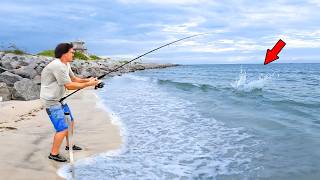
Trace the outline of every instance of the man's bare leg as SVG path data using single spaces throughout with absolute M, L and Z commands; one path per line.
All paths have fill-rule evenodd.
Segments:
M 56 155 L 59 154 L 59 150 L 61 145 L 64 138 L 67 134 L 67 128 L 66 130 L 59 132 L 57 132 L 54 136 L 53 147 L 52 145 L 51 153 L 52 155 Z

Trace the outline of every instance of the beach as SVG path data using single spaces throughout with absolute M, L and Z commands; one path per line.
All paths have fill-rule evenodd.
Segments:
M 0 145 L 1 149 L 0 164 L 0 169 L 1 179 L 63 179 L 57 175 L 57 170 L 67 163 L 61 163 L 50 160 L 48 157 L 52 144 L 53 136 L 55 132 L 53 127 L 43 107 L 40 99 L 29 101 L 14 101 L 0 102 Z M 83 90 L 71 97 L 66 101 L 69 105 L 75 118 L 75 131 L 74 138 L 75 144 L 83 148 L 83 150 L 74 152 L 75 161 L 92 155 L 118 149 L 120 148 L 122 141 L 119 129 L 116 125 L 112 124 L 109 114 L 103 108 L 99 107 L 99 100 L 95 93 L 95 90 L 90 89 Z M 68 151 L 64 150 L 65 144 L 64 140 L 59 153 L 68 158 Z

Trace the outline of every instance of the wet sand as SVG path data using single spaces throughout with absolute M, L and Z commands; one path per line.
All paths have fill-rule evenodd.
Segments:
M 36 100 L 32 101 L 16 101 L 0 102 L 0 169 L 1 179 L 57 179 L 62 179 L 57 174 L 57 170 L 66 163 L 61 163 L 50 160 L 48 158 L 52 143 L 54 133 L 54 129 L 42 105 L 41 100 Z M 120 148 L 122 142 L 118 126 L 111 123 L 110 114 L 103 109 L 98 107 L 99 101 L 93 90 L 83 90 L 78 93 L 67 100 L 67 102 L 73 113 L 75 120 L 75 131 L 74 140 L 76 144 L 83 148 L 83 150 L 74 152 L 75 160 L 111 150 L 115 150 Z M 68 158 L 68 152 L 64 150 L 65 144 L 64 140 L 59 153 Z

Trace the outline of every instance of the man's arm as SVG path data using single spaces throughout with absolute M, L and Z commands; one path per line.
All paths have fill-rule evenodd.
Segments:
M 95 79 L 93 78 L 82 78 L 74 76 L 72 77 L 71 78 L 72 82 L 81 83 L 89 82 L 91 79 Z
M 90 86 L 95 86 L 101 82 L 102 81 L 100 81 L 95 78 L 90 78 L 88 81 L 84 82 L 71 82 L 64 84 L 65 88 L 69 90 L 75 90 L 84 88 Z

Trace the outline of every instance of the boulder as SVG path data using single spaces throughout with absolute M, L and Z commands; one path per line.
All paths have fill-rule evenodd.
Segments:
M 5 84 L 7 83 L 0 83 L 0 102 L 2 101 L 6 101 L 11 100 L 11 93 L 7 85 Z
M 37 62 L 35 65 L 34 69 L 36 70 L 37 74 L 41 74 L 42 71 L 49 62 L 52 62 L 50 61 L 54 59 L 53 58 L 51 59 L 41 59 L 35 62 Z
M 25 64 L 24 66 L 28 65 L 35 62 L 38 62 L 41 58 L 35 56 L 29 55 L 24 55 L 22 56 L 18 56 L 18 61 L 20 61 L 20 62 Z
M 9 69 L 9 70 L 13 69 L 12 64 L 11 66 L 11 61 L 9 60 L 1 60 L 0 65 L 1 66 L 5 68 L 5 69 Z
M 18 60 L 18 56 L 14 54 L 8 53 L 6 53 L 1 59 L 1 66 L 5 67 L 5 68 L 10 70 L 13 69 L 12 62 L 16 61 Z
M 41 85 L 41 77 L 42 76 L 38 75 L 36 76 L 32 79 L 35 84 L 40 85 Z
M 29 79 L 24 78 L 24 79 L 21 80 L 14 83 L 14 87 L 12 95 L 12 99 L 21 100 L 32 100 L 39 99 L 40 95 L 40 86 L 36 84 L 36 83 Z
M 21 67 L 20 63 L 18 62 L 20 61 L 7 61 L 10 63 L 10 67 L 13 69 L 17 69 Z
M 137 64 L 132 67 L 132 68 L 136 70 L 144 70 L 145 68 L 143 65 Z
M 24 78 L 28 78 L 31 79 L 33 78 L 38 74 L 36 70 L 34 69 L 36 65 L 34 64 L 30 64 L 27 66 L 22 66 L 22 67 L 18 69 L 14 69 L 13 72 L 18 75 Z
M 1 66 L 0 67 L 0 74 L 6 71 L 8 70 L 6 69 Z
M 0 82 L 3 82 L 7 84 L 7 85 L 12 87 L 14 84 L 16 82 L 23 79 L 21 76 L 14 74 L 8 71 L 6 71 L 0 74 Z
M 80 77 L 85 78 L 91 76 L 93 76 L 91 72 L 91 68 L 80 68 L 79 71 Z

